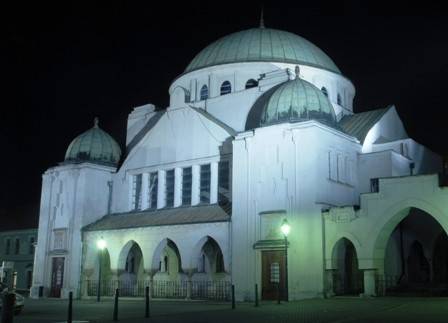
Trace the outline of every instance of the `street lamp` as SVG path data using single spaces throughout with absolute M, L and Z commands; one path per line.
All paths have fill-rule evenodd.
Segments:
M 285 252 L 285 289 L 286 293 L 285 297 L 287 302 L 289 298 L 288 293 L 288 263 L 287 252 L 288 244 L 287 237 L 290 231 L 290 226 L 286 218 L 284 218 L 280 228 L 284 236 Z
M 106 241 L 101 237 L 97 242 L 97 247 L 99 250 L 99 266 L 98 283 L 97 298 L 97 302 L 100 302 L 101 284 L 101 273 L 102 261 L 103 251 L 106 247 Z

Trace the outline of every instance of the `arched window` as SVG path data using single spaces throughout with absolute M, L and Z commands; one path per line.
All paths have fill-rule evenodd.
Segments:
M 216 257 L 216 272 L 218 273 L 223 272 L 225 271 L 224 264 L 223 254 L 222 254 L 221 250 L 218 250 Z
M 246 83 L 245 88 L 247 89 L 251 88 L 256 87 L 258 86 L 258 82 L 257 81 L 253 79 L 249 79 Z
M 201 88 L 200 93 L 200 100 L 204 100 L 208 99 L 208 89 L 207 85 L 203 85 Z
M 223 95 L 230 93 L 231 93 L 231 83 L 228 81 L 224 81 L 221 86 L 220 90 L 220 94 Z
M 338 92 L 337 97 L 337 104 L 342 106 L 342 99 L 340 94 Z
M 321 90 L 323 94 L 327 97 L 328 97 L 328 92 L 326 88 L 324 87 L 322 87 Z

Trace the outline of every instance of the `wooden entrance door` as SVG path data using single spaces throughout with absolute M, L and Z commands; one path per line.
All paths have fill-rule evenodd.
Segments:
M 267 300 L 274 300 L 278 298 L 278 293 L 280 292 L 281 299 L 286 299 L 285 280 L 285 266 L 284 251 L 280 250 L 278 251 L 262 251 L 262 299 Z
M 63 285 L 64 265 L 64 257 L 55 257 L 53 258 L 52 259 L 52 267 L 51 284 L 50 297 L 60 297 L 61 295 L 61 290 Z

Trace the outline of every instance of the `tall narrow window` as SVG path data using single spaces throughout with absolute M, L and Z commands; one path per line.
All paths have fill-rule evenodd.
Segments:
M 218 199 L 219 203 L 226 202 L 230 199 L 230 165 L 229 161 L 221 161 L 219 162 L 218 171 Z
M 201 88 L 200 93 L 200 100 L 204 100 L 208 99 L 208 89 L 207 85 L 203 85 Z
M 149 197 L 148 205 L 150 209 L 156 209 L 157 207 L 157 200 L 158 180 L 158 173 L 156 172 L 151 172 L 149 175 L 149 179 L 148 183 L 149 187 L 148 192 L 148 199 Z
M 223 95 L 231 93 L 231 83 L 228 81 L 224 81 L 221 86 L 220 90 L 220 94 Z
M 256 87 L 258 86 L 258 82 L 257 81 L 253 79 L 249 79 L 246 83 L 245 88 L 247 89 L 251 88 Z
M 205 164 L 207 165 L 201 165 L 200 168 L 200 202 L 203 203 L 209 203 L 210 201 L 210 185 L 211 177 L 210 164 Z
M 5 253 L 7 255 L 9 255 L 11 250 L 11 239 L 7 238 L 6 240 Z
M 141 198 L 142 178 L 142 174 L 138 174 L 133 176 L 132 194 L 132 205 L 134 210 L 140 210 L 141 208 Z
M 29 244 L 29 254 L 33 254 L 34 252 L 34 247 L 35 239 L 34 237 L 30 237 Z
M 15 253 L 16 255 L 20 253 L 20 240 L 21 239 L 17 238 L 15 240 Z
M 337 104 L 341 106 L 342 106 L 342 98 L 340 94 L 338 92 L 337 97 Z
M 192 167 L 186 167 L 188 168 L 183 168 L 182 177 L 182 205 L 191 205 L 192 187 Z
M 175 169 L 166 171 L 166 206 L 169 207 L 173 207 L 174 205 L 174 193 L 175 175 L 174 170 Z
M 327 98 L 328 96 L 328 92 L 326 88 L 324 86 L 323 88 L 322 86 L 321 91 Z

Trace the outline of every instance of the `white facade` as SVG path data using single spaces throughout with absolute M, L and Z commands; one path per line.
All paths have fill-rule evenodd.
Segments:
M 376 294 L 375 275 L 384 275 L 384 256 L 379 257 L 367 246 L 383 233 L 383 225 L 374 221 L 376 212 L 382 212 L 383 199 L 398 205 L 409 198 L 401 193 L 427 177 L 414 176 L 397 183 L 390 179 L 388 194 L 370 192 L 383 189 L 383 182 L 375 179 L 434 173 L 441 169 L 441 159 L 408 136 L 394 107 L 364 115 L 353 113 L 354 85 L 340 74 L 307 62 L 264 61 L 236 61 L 197 69 L 180 75 L 170 86 L 170 105 L 164 110 L 157 110 L 150 104 L 134 109 L 127 120 L 126 153 L 118 165 L 98 164 L 89 151 L 76 162 L 70 160 L 45 172 L 43 179 L 38 241 L 32 295 L 37 297 L 39 287 L 43 285 L 46 296 L 66 297 L 70 290 L 81 296 L 93 296 L 92 285 L 99 277 L 99 259 L 96 241 L 103 238 L 108 245 L 102 255 L 102 278 L 116 282 L 115 287 L 131 284 L 136 292 L 141 284 L 151 286 L 154 297 L 194 297 L 198 281 L 234 283 L 237 300 L 253 300 L 254 285 L 258 284 L 261 298 L 271 298 L 272 278 L 267 271 L 278 265 L 281 271 L 280 280 L 284 285 L 285 274 L 283 260 L 271 260 L 283 256 L 285 244 L 278 228 L 285 218 L 291 225 L 291 233 L 288 237 L 288 281 L 287 292 L 289 299 L 329 295 L 333 285 L 329 277 L 338 267 L 338 258 L 330 252 L 341 237 L 349 239 L 357 251 L 359 270 L 364 270 L 364 294 Z M 263 124 L 255 107 L 266 97 L 270 100 L 287 82 L 304 82 L 323 92 L 317 100 L 330 100 L 335 123 L 327 124 L 308 115 L 307 119 Z M 158 289 L 163 282 L 174 282 L 183 288 L 179 295 Z M 348 223 L 328 220 L 342 208 L 351 214 Z M 279 101 L 293 98 L 306 108 L 312 105 L 311 98 L 297 99 L 294 94 L 281 94 Z M 427 203 L 438 203 L 439 198 L 427 195 Z M 230 82 L 229 93 L 223 94 L 223 83 Z M 376 197 L 373 205 L 367 202 L 369 194 Z M 245 88 L 249 80 L 256 81 L 251 88 Z M 353 206 L 360 206 L 362 210 L 354 212 Z M 437 187 L 432 181 L 428 189 Z

